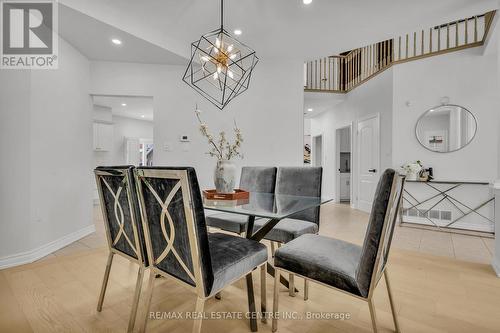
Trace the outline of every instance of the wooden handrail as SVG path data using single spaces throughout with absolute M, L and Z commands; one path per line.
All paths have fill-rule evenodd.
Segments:
M 395 64 L 460 50 L 483 45 L 489 32 L 496 11 L 491 11 L 484 14 L 478 15 L 429 28 L 427 35 L 424 29 L 352 50 L 342 55 L 332 55 L 305 63 L 305 91 L 320 91 L 340 93 L 346 93 Z

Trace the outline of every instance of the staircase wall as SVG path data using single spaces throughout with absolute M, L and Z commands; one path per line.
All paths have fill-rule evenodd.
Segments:
M 498 148 L 498 107 L 497 54 L 482 55 L 481 48 L 475 48 L 394 66 L 393 138 L 393 165 L 398 166 L 417 159 L 434 168 L 436 178 L 459 180 L 478 180 L 492 182 L 497 178 Z M 449 97 L 449 103 L 463 106 L 471 111 L 477 119 L 478 129 L 476 136 L 472 142 L 462 150 L 445 154 L 430 152 L 421 146 L 415 136 L 415 125 L 419 117 L 427 110 L 440 104 L 443 96 Z

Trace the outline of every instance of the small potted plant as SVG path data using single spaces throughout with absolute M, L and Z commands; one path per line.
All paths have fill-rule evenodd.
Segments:
M 216 166 L 214 172 L 214 183 L 217 193 L 234 193 L 236 173 L 236 167 L 233 160 L 238 157 L 243 159 L 243 156 L 240 152 L 241 145 L 243 141 L 243 137 L 240 130 L 234 121 L 234 142 L 230 142 L 226 137 L 225 131 L 221 131 L 218 138 L 216 140 L 209 132 L 207 124 L 202 121 L 201 116 L 201 112 L 197 107 L 195 113 L 200 125 L 200 131 L 202 134 L 208 141 L 210 148 L 207 154 L 217 159 Z
M 418 159 L 417 161 L 409 163 L 406 164 L 402 166 L 402 168 L 406 174 L 406 179 L 409 180 L 414 180 L 414 181 L 418 180 L 420 172 L 422 169 L 422 164 Z

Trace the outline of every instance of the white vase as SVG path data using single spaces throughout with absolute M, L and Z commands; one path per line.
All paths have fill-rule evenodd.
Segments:
M 214 175 L 214 183 L 217 193 L 234 193 L 236 172 L 236 167 L 232 161 L 226 160 L 218 160 L 215 168 Z

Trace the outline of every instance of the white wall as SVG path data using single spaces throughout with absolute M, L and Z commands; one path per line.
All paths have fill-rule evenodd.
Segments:
M 313 136 L 322 134 L 324 142 L 323 181 L 323 194 L 330 197 L 335 197 L 337 161 L 337 156 L 335 156 L 336 138 L 336 129 L 348 126 L 360 119 L 373 114 L 380 113 L 381 155 L 381 168 L 384 169 L 392 166 L 392 120 L 393 78 L 392 69 L 389 69 L 355 89 L 347 95 L 345 101 L 330 108 L 331 109 L 311 119 L 311 132 Z M 356 156 L 352 153 L 352 173 L 353 177 L 352 184 L 352 198 L 356 197 L 357 193 L 354 165 L 356 165 Z
M 37 255 L 64 245 L 87 232 L 92 232 L 91 189 L 91 107 L 89 94 L 89 61 L 65 41 L 59 40 L 59 70 L 2 71 L 0 79 L 2 126 L 2 162 L 1 219 L 0 266 L 35 259 Z
M 311 119 L 309 118 L 304 118 L 304 136 L 310 136 L 311 132 Z
M 31 170 L 32 242 L 36 247 L 92 224 L 91 203 L 91 190 L 89 180 L 92 176 L 91 163 L 91 100 L 88 94 L 89 80 L 89 63 L 87 59 L 67 43 L 61 40 L 59 69 L 50 71 L 32 71 L 31 92 L 31 115 L 30 122 L 32 166 Z
M 194 111 L 196 102 L 203 112 L 202 116 L 214 135 L 223 130 L 231 137 L 234 118 L 243 133 L 244 140 L 242 148 L 245 157 L 243 161 L 236 160 L 239 166 L 244 165 L 302 165 L 303 123 L 302 119 L 303 97 L 303 88 L 302 83 L 303 65 L 301 61 L 262 61 L 256 67 L 249 90 L 234 100 L 221 112 L 183 82 L 181 80 L 185 67 L 179 66 L 132 64 L 128 63 L 91 62 L 91 93 L 96 94 L 153 96 L 155 113 L 154 122 L 155 165 L 190 165 L 196 168 L 202 188 L 213 187 L 213 169 L 216 162 L 204 153 L 209 150 L 205 139 L 200 135 Z M 185 134 L 191 137 L 190 144 L 181 144 L 178 137 Z M 166 143 L 171 147 L 170 151 L 163 150 Z
M 0 258 L 26 250 L 30 245 L 29 235 L 25 232 L 29 229 L 30 217 L 30 198 L 29 194 L 30 178 L 30 133 L 29 129 L 30 109 L 30 71 L 10 70 L 0 70 L 0 184 Z
M 110 107 L 103 106 L 97 105 L 93 105 L 93 109 L 92 114 L 94 122 L 95 121 L 108 122 L 112 122 L 112 116 L 113 118 L 112 112 L 112 108 Z
M 498 133 L 499 125 L 497 74 L 497 54 L 481 55 L 480 49 L 470 49 L 468 50 L 406 63 L 393 68 L 394 74 L 393 165 L 398 166 L 410 161 L 420 160 L 427 166 L 433 166 L 436 179 L 467 180 L 478 180 L 492 182 L 498 177 Z M 419 144 L 415 136 L 415 125 L 419 117 L 428 109 L 440 104 L 440 99 L 444 96 L 448 96 L 451 104 L 462 105 L 473 113 L 478 122 L 477 135 L 470 144 L 463 149 L 456 152 L 443 154 L 428 151 Z M 406 101 L 410 101 L 410 106 L 406 106 Z

